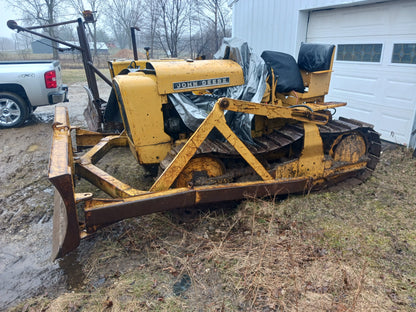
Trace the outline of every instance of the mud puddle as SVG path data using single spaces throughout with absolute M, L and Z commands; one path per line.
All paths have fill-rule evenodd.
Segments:
M 51 247 L 52 219 L 45 223 L 40 222 L 32 225 L 28 228 L 20 231 L 12 237 L 6 235 L 6 239 L 0 239 L 0 306 L 5 309 L 12 306 L 21 301 L 30 297 L 37 296 L 55 297 L 67 290 L 72 290 L 80 288 L 84 282 L 85 276 L 82 269 L 82 266 L 78 260 L 78 253 L 72 253 L 64 258 L 54 262 L 51 259 Z
M 27 229 L 19 231 L 19 233 L 13 237 L 8 237 L 0 239 L 0 306 L 7 307 L 17 302 L 30 296 L 35 296 L 47 293 L 52 286 L 59 285 L 64 277 L 58 265 L 50 260 L 50 251 L 49 244 L 52 227 L 52 222 L 51 220 L 46 223 L 35 224 Z

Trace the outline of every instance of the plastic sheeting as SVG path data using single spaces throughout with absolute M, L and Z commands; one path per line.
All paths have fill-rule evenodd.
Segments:
M 252 52 L 247 43 L 237 38 L 225 38 L 222 45 L 218 51 L 213 57 L 217 59 L 230 59 L 236 62 L 242 67 L 243 71 L 245 84 L 243 85 L 216 89 L 209 95 L 195 95 L 191 92 L 169 94 L 168 96 L 186 126 L 194 132 L 211 111 L 216 101 L 221 97 L 225 97 L 259 103 L 263 97 L 266 87 L 267 68 L 263 60 L 256 54 Z M 225 116 L 227 123 L 236 135 L 245 142 L 250 144 L 254 144 L 251 135 L 251 122 L 254 115 L 238 112 L 226 111 Z

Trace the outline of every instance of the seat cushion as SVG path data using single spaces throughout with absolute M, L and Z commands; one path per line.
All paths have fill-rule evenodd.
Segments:
M 309 72 L 328 70 L 330 69 L 333 50 L 335 46 L 330 44 L 322 44 L 302 43 L 299 52 L 298 58 L 298 62 L 299 68 Z
M 269 83 L 271 87 L 271 79 L 272 75 L 270 70 L 273 69 L 275 77 L 276 85 L 276 91 L 280 93 L 285 93 L 289 92 L 293 90 L 297 92 L 304 93 L 304 86 L 301 74 L 300 73 L 299 68 L 294 58 L 290 55 L 285 53 L 273 51 L 264 51 L 261 55 L 267 66 L 269 74 Z

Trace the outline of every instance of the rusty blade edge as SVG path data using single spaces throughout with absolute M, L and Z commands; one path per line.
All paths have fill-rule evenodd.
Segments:
M 182 208 L 208 204 L 252 198 L 271 197 L 296 193 L 306 193 L 312 190 L 323 188 L 336 183 L 342 180 L 359 175 L 364 169 L 358 171 L 346 172 L 322 179 L 313 180 L 309 178 L 303 178 L 287 181 L 266 182 L 254 184 L 243 183 L 226 186 L 201 187 L 179 191 L 170 190 L 165 192 L 148 194 L 113 204 L 107 204 L 88 208 L 85 212 L 86 229 L 92 229 L 105 226 L 125 219 L 153 213 L 171 210 L 177 208 Z
M 65 175 L 57 178 L 50 179 L 55 187 L 53 222 L 53 229 L 52 250 L 51 259 L 54 260 L 61 257 L 79 246 L 80 242 L 80 231 L 76 209 L 74 188 L 71 175 Z

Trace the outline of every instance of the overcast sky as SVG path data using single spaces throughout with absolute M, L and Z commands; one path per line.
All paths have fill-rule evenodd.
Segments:
M 15 12 L 16 11 L 11 9 L 5 0 L 0 0 L 0 37 L 3 37 L 12 38 L 14 31 L 10 30 L 7 26 L 7 21 L 11 19 L 18 19 L 19 15 Z

